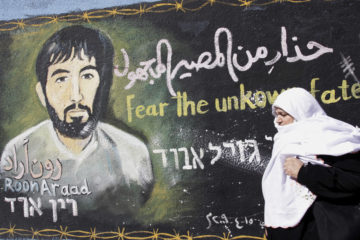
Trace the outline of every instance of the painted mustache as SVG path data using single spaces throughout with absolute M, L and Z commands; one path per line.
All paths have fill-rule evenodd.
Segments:
M 81 104 L 74 104 L 70 105 L 64 109 L 64 119 L 66 119 L 67 115 L 67 113 L 71 110 L 78 108 L 79 109 L 86 110 L 89 116 L 91 115 L 91 111 L 89 107 Z

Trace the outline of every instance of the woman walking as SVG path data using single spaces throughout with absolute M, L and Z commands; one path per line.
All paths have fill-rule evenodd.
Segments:
M 274 124 L 278 131 L 274 138 L 272 156 L 264 173 L 262 181 L 262 187 L 265 201 L 264 218 L 268 240 L 303 240 L 308 239 L 335 240 L 360 239 L 360 212 L 359 208 L 360 196 L 360 130 L 351 125 L 328 116 L 310 93 L 301 88 L 292 88 L 279 95 L 272 107 L 275 118 Z

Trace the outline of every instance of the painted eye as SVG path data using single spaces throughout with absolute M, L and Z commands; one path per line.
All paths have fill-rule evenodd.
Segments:
M 94 76 L 94 75 L 90 73 L 87 73 L 83 75 L 82 76 L 83 79 L 88 79 L 89 80 L 95 77 Z
M 55 82 L 57 83 L 61 83 L 66 81 L 67 79 L 67 77 L 63 76 L 64 77 L 60 77 L 56 78 Z

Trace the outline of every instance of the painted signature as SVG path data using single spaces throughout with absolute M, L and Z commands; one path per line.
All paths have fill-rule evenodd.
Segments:
M 246 226 L 249 226 L 257 224 L 258 225 L 263 229 L 264 227 L 264 223 L 262 220 L 255 218 L 254 217 L 256 214 L 254 216 L 250 216 L 246 217 L 247 216 L 241 217 L 229 217 L 224 213 L 217 215 L 210 212 L 206 215 L 206 218 L 208 225 L 205 229 L 209 229 L 214 226 L 218 225 L 222 226 L 227 230 L 229 234 L 232 234 L 231 227 L 231 226 L 235 226 L 236 229 L 243 229 L 245 225 Z

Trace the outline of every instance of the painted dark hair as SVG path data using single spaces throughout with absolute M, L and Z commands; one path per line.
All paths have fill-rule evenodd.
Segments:
M 38 80 L 41 84 L 45 94 L 46 93 L 45 88 L 47 80 L 48 67 L 59 62 L 67 61 L 71 56 L 73 47 L 74 49 L 74 55 L 81 59 L 81 50 L 83 49 L 85 55 L 89 57 L 89 58 L 94 57 L 96 61 L 97 70 L 100 77 L 100 83 L 97 96 L 99 93 L 101 98 L 95 100 L 107 100 L 112 82 L 113 61 L 114 51 L 113 46 L 109 38 L 99 31 L 94 29 L 88 28 L 78 25 L 64 28 L 51 36 L 44 44 L 37 58 L 36 65 L 36 72 Z
M 113 46 L 109 38 L 99 31 L 94 29 L 93 29 L 77 25 L 64 28 L 61 30 L 53 34 L 44 44 L 37 58 L 36 65 L 36 72 L 38 80 L 41 84 L 45 97 L 47 108 L 50 116 L 55 126 L 62 127 L 59 125 L 57 126 L 58 119 L 54 109 L 48 102 L 46 94 L 46 88 L 48 69 L 49 66 L 60 62 L 64 62 L 70 59 L 70 57 L 77 57 L 82 60 L 81 51 L 84 50 L 84 55 L 90 59 L 94 57 L 96 61 L 96 70 L 98 71 L 100 78 L 100 82 L 95 97 L 93 105 L 92 121 L 96 123 L 90 128 L 94 128 L 99 118 L 106 109 L 108 101 L 110 88 L 112 84 L 113 70 L 113 61 L 114 51 Z M 77 133 L 70 133 L 64 132 L 64 134 L 73 137 L 86 137 L 87 134 L 81 136 L 77 136 Z

